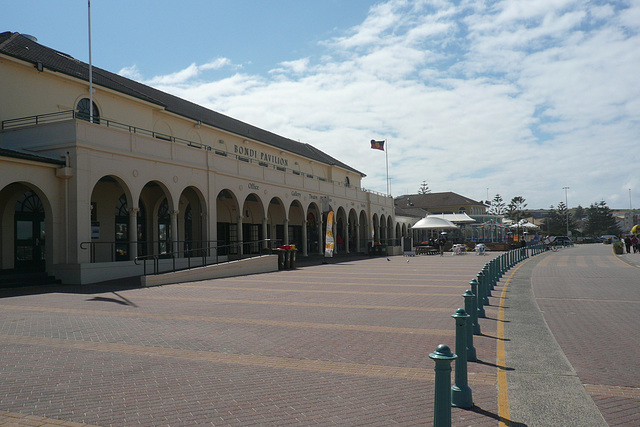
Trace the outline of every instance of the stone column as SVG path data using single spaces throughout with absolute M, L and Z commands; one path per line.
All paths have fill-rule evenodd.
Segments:
M 321 212 L 319 216 L 318 225 L 318 252 L 320 255 L 324 255 L 324 247 L 323 240 L 325 229 L 324 231 L 323 220 L 323 213 Z
M 243 218 L 241 214 L 237 219 L 237 225 L 238 233 L 237 231 L 238 241 L 238 253 L 241 257 L 243 254 L 243 224 Z
M 283 244 L 286 245 L 290 244 L 289 233 L 289 228 L 288 230 L 289 222 L 289 221 L 286 217 L 284 220 L 284 240 Z
M 170 214 L 170 222 L 171 226 L 170 233 L 170 239 L 172 247 L 171 249 L 172 257 L 179 257 L 179 254 L 176 252 L 179 250 L 178 239 L 178 220 L 179 210 L 173 210 Z
M 308 249 L 307 251 L 308 244 L 307 225 L 307 221 L 303 221 L 302 226 L 302 256 L 308 256 Z
M 130 260 L 134 260 L 138 255 L 138 239 L 137 230 L 138 226 L 137 221 L 137 213 L 139 212 L 139 208 L 130 208 L 129 211 L 129 244 Z
M 262 221 L 262 233 L 263 239 L 267 239 L 268 237 L 268 221 L 267 223 L 268 218 L 264 217 Z M 270 241 L 264 240 L 263 244 L 265 248 L 271 248 L 272 246 Z

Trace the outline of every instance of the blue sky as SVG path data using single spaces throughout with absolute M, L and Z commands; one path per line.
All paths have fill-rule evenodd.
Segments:
M 369 149 L 369 139 L 387 139 L 392 195 L 415 193 L 425 180 L 433 192 L 453 191 L 480 201 L 499 193 L 507 202 L 514 196 L 524 196 L 530 208 L 545 208 L 565 201 L 565 186 L 570 208 L 605 200 L 612 208 L 640 207 L 640 166 L 636 154 L 640 141 L 640 0 L 607 1 L 603 0 L 415 0 L 229 1 L 95 0 L 91 1 L 93 65 L 126 76 L 290 138 L 310 143 L 366 174 L 363 187 L 386 192 L 385 153 Z M 0 29 L 36 35 L 39 42 L 87 62 L 87 0 L 22 0 L 4 8 Z

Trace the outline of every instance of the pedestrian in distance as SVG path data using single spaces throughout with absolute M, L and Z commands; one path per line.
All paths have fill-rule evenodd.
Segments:
M 440 256 L 443 256 L 446 242 L 446 235 L 443 231 L 443 233 L 441 233 L 439 238 L 438 241 Z

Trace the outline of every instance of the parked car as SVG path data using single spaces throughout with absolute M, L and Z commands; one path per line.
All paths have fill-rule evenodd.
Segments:
M 599 237 L 602 239 L 603 239 L 603 243 L 606 244 L 611 244 L 620 241 L 620 240 L 617 236 L 613 235 L 604 235 Z
M 573 241 L 570 237 L 566 236 L 556 236 L 555 241 L 554 241 L 556 245 L 567 246 L 573 245 L 574 242 Z

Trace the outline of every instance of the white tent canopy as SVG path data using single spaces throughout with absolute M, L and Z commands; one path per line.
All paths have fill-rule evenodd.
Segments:
M 520 229 L 529 230 L 535 229 L 539 229 L 540 227 L 536 225 L 525 220 L 522 220 L 516 224 L 511 225 L 510 228 Z
M 414 229 L 457 229 L 458 227 L 452 222 L 444 218 L 439 215 L 428 215 L 424 218 L 423 218 L 414 224 L 411 228 Z
M 465 213 L 457 213 L 447 214 L 441 213 L 443 214 L 433 214 L 428 217 L 436 217 L 443 218 L 455 224 L 459 224 L 476 222 L 477 221 L 470 217 Z

